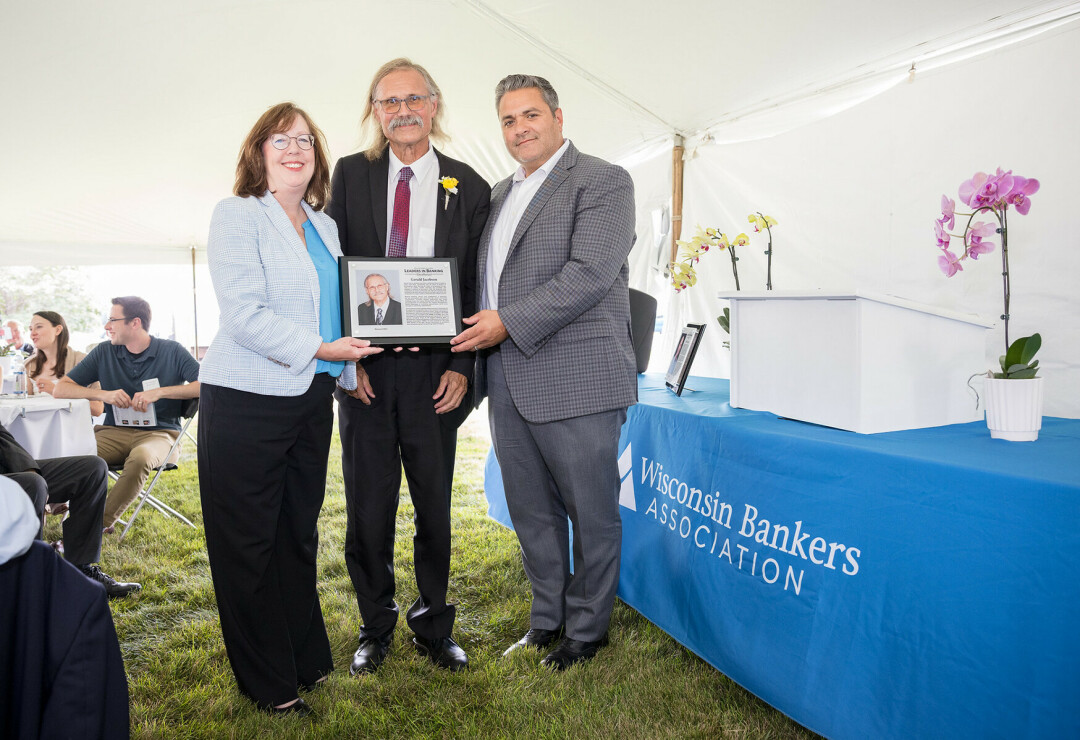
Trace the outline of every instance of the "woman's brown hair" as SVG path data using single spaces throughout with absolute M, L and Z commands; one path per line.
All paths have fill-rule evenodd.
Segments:
M 53 372 L 56 379 L 63 377 L 70 336 L 69 330 L 63 317 L 58 313 L 51 311 L 40 311 L 33 314 L 46 320 L 54 327 L 61 326 L 62 330 L 56 339 L 56 354 Z M 43 351 L 37 351 L 30 357 L 25 366 L 27 377 L 31 379 L 35 378 L 43 372 L 46 359 Z
M 321 210 L 328 201 L 330 193 L 330 170 L 323 134 L 304 111 L 290 101 L 270 107 L 258 120 L 244 141 L 238 160 L 233 193 L 238 196 L 263 196 L 268 188 L 262 146 L 271 134 L 284 132 L 290 127 L 296 116 L 302 117 L 314 138 L 314 173 L 303 198 L 314 210 Z

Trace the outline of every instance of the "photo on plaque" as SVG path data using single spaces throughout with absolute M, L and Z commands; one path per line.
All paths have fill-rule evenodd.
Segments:
M 393 345 L 446 344 L 461 331 L 461 309 L 456 258 L 388 258 L 342 257 L 339 261 L 342 289 L 343 331 L 345 335 L 368 340 L 377 345 Z
M 682 392 L 703 333 L 705 328 L 705 324 L 687 324 L 682 331 L 665 378 L 666 386 L 680 396 Z

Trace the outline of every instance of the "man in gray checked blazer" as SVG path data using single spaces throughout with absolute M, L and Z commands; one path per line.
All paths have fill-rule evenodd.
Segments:
M 454 351 L 481 350 L 475 374 L 477 399 L 488 396 L 493 443 L 502 471 L 508 509 L 520 541 L 524 566 L 533 590 L 530 630 L 506 652 L 522 647 L 548 647 L 565 632 L 565 638 L 542 662 L 558 670 L 591 658 L 605 643 L 618 581 L 621 543 L 617 446 L 627 407 L 636 402 L 636 371 L 631 339 L 627 257 L 634 241 L 633 183 L 626 170 L 580 152 L 562 136 L 562 114 L 554 88 L 541 77 L 511 74 L 496 86 L 496 102 L 506 146 L 521 168 L 493 189 L 489 219 L 479 245 L 478 268 L 482 310 L 464 321 L 472 326 L 453 339 Z M 568 516 L 573 525 L 573 576 L 570 571 Z

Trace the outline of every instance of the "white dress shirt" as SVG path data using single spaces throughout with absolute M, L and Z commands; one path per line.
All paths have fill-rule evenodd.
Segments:
M 519 167 L 513 176 L 510 190 L 504 200 L 491 236 L 488 248 L 485 281 L 481 309 L 497 309 L 499 283 L 512 240 L 522 216 L 543 182 L 568 148 L 570 140 L 565 138 L 563 144 L 554 155 L 530 175 L 526 177 L 523 166 Z
M 436 221 L 438 168 L 438 160 L 433 149 L 429 144 L 428 151 L 417 160 L 409 165 L 413 174 L 410 180 L 410 219 L 406 253 L 406 257 L 433 257 Z M 396 193 L 400 170 L 405 166 L 388 146 L 389 160 L 387 191 L 386 233 L 388 242 L 391 233 Z M 386 253 L 387 244 L 383 247 Z

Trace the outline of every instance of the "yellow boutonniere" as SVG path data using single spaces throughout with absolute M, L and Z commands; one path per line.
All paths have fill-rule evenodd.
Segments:
M 458 190 L 457 186 L 459 181 L 456 178 L 448 176 L 443 176 L 439 181 L 444 190 L 444 211 L 448 206 L 450 194 L 457 194 Z

